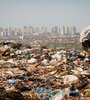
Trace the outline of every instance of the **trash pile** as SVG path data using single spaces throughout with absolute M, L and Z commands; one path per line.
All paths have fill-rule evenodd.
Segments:
M 75 50 L 70 50 L 67 51 L 62 49 L 60 50 L 56 50 L 49 48 L 32 48 L 26 47 L 21 44 L 15 43 L 2 43 L 0 46 L 0 100 L 90 100 L 90 57 L 85 51 L 79 52 Z

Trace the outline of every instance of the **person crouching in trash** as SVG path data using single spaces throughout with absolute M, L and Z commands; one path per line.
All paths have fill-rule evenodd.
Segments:
M 90 26 L 89 26 L 85 28 L 84 28 L 82 32 L 80 34 L 80 41 L 82 45 L 83 50 L 82 55 L 83 53 L 83 57 L 84 55 L 86 59 L 89 63 L 90 61 Z

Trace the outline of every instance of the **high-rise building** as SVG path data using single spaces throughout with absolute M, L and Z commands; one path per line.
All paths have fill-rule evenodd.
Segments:
M 66 27 L 65 28 L 65 33 L 66 35 L 70 34 L 70 30 L 68 26 Z
M 53 27 L 51 31 L 53 32 L 51 33 L 59 33 L 58 27 L 56 26 L 54 27 Z
M 34 33 L 40 33 L 40 29 L 38 27 L 34 27 L 34 31 L 33 29 Z
M 4 28 L 0 27 L 0 36 L 3 36 L 3 29 Z
M 62 26 L 61 29 L 61 35 L 64 35 L 65 33 L 65 26 Z
M 3 35 L 8 36 L 9 36 L 9 31 L 7 27 L 5 30 L 4 28 L 4 32 L 5 34 Z
M 34 32 L 34 28 L 31 26 L 28 27 L 29 33 L 29 34 L 33 34 Z
M 47 33 L 47 27 L 43 26 L 44 27 L 40 27 L 40 34 Z
M 70 29 L 70 33 L 74 35 L 76 34 L 76 27 L 72 26 Z
M 14 28 L 14 36 L 18 36 L 18 29 L 16 28 Z
M 7 29 L 5 30 L 9 32 L 7 32 L 8 34 L 8 35 L 12 37 L 13 35 L 14 37 L 14 29 L 11 27 L 9 27 L 8 31 Z

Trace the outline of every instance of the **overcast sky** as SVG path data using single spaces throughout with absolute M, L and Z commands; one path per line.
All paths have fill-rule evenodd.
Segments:
M 51 27 L 56 26 L 60 27 L 64 25 L 69 27 L 73 26 L 77 27 L 77 28 L 80 32 L 85 26 L 89 26 L 90 24 L 90 0 L 0 0 L 0 26 L 3 27 L 8 27 L 10 26 L 15 27 L 28 26 L 44 26 Z

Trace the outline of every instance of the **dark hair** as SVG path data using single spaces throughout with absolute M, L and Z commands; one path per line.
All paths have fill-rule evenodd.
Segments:
M 90 48 L 90 41 L 89 40 L 85 40 L 87 41 L 82 42 L 82 46 L 84 50 L 88 50 L 86 49 Z

